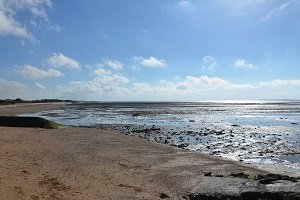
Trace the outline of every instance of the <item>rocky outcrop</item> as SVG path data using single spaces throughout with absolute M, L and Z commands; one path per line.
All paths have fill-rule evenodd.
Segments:
M 258 200 L 300 200 L 300 182 L 292 177 L 292 179 L 288 180 L 281 180 L 286 178 L 289 176 L 277 176 L 277 181 L 275 174 L 262 175 L 259 180 L 254 180 L 249 178 L 231 177 L 215 177 L 205 176 L 199 185 L 193 189 L 191 193 L 188 195 L 188 199 L 193 200 Z M 261 180 L 265 180 L 267 177 L 272 177 L 272 181 L 270 183 L 266 184 L 261 183 Z

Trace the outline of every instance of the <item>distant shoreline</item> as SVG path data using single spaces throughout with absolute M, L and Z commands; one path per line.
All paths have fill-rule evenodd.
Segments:
M 62 102 L 53 102 L 49 103 L 18 103 L 12 104 L 0 105 L 0 116 L 15 116 L 21 114 L 28 113 L 32 113 L 47 110 L 55 109 L 59 109 L 65 107 L 65 106 L 70 103 Z
M 100 101 L 79 100 L 73 100 L 53 99 L 46 99 L 28 100 L 24 100 L 20 98 L 15 98 L 17 99 L 0 99 L 0 106 L 3 105 L 10 105 L 22 103 L 24 104 L 27 103 L 105 103 L 135 103 L 139 104 L 140 103 L 150 103 L 148 104 L 155 103 L 223 103 L 228 104 L 235 103 L 240 104 L 271 103 L 299 102 L 300 104 L 300 99 L 264 99 L 244 100 L 234 100 L 236 99 L 228 100 L 209 100 L 189 101 L 167 101 L 169 100 L 163 101 L 143 101 L 139 100 L 135 101 L 104 101 L 98 100 Z
M 69 100 L 52 99 L 48 99 L 32 100 L 24 100 L 20 98 L 15 98 L 17 99 L 9 99 L 1 100 L 0 98 L 0 105 L 10 105 L 24 103 L 22 104 L 29 103 L 71 103 L 75 101 Z

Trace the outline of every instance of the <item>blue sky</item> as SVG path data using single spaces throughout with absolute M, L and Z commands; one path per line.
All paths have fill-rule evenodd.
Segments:
M 300 99 L 300 0 L 163 0 L 86 0 L 11 0 L 0 0 L 0 99 L 20 97 L 26 99 L 55 98 L 81 100 L 119 101 L 126 100 L 185 101 L 267 99 Z

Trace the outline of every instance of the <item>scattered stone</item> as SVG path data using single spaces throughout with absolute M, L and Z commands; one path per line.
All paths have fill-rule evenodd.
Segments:
M 233 173 L 228 175 L 232 177 L 245 178 L 249 178 L 249 175 L 246 174 L 242 172 L 238 173 Z
M 161 199 L 170 198 L 167 194 L 163 193 L 161 193 L 160 196 Z
M 212 174 L 212 172 L 208 172 L 204 173 L 204 176 L 211 176 Z
M 260 181 L 259 182 L 259 183 L 264 184 L 270 184 L 274 182 L 274 181 L 283 180 L 284 180 L 292 182 L 298 182 L 297 178 L 288 176 L 286 175 L 274 174 L 270 173 L 270 174 L 263 175 L 259 175 L 253 179 Z
M 233 127 L 239 127 L 239 125 L 235 124 L 230 125 Z
M 140 116 L 142 115 L 139 113 L 133 113 L 132 115 L 133 117 Z
M 154 131 L 160 131 L 161 129 L 162 128 L 157 128 L 153 127 L 149 130 Z
M 224 177 L 224 175 L 220 174 L 216 174 L 215 177 Z
M 183 143 L 176 146 L 179 148 L 184 148 L 190 145 L 186 143 Z

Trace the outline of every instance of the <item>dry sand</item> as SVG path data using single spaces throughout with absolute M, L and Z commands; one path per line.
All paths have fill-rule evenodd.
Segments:
M 231 173 L 243 172 L 247 174 L 259 174 L 264 172 L 251 166 L 212 157 L 189 151 L 171 147 L 162 144 L 152 143 L 133 136 L 126 136 L 115 132 L 89 128 L 71 128 L 71 127 L 56 129 L 20 128 L 0 127 L 0 200 L 27 199 L 31 200 L 46 199 L 64 200 L 69 199 L 160 199 L 163 192 L 173 199 L 181 199 L 202 181 L 205 173 L 210 172 L 214 175 L 227 175 Z M 0 110 L 0 115 L 7 114 L 14 114 L 38 110 L 36 106 L 16 106 Z M 39 109 L 44 109 L 40 104 Z M 48 104 L 46 108 L 50 108 Z

